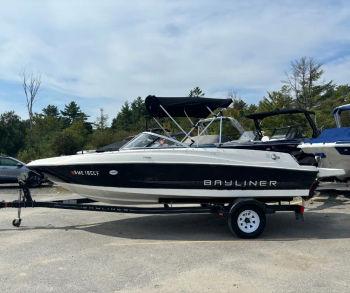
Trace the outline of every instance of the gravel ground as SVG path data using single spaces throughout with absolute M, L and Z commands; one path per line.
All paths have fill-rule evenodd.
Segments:
M 313 200 L 306 212 L 304 222 L 296 221 L 292 213 L 280 213 L 268 216 L 266 230 L 258 240 L 240 240 L 231 235 L 224 220 L 214 215 L 147 215 L 113 214 L 93 212 L 45 209 L 24 209 L 23 220 L 21 228 L 14 228 L 10 223 L 16 215 L 16 210 L 10 209 L 0 210 L 0 231 L 1 235 L 0 256 L 0 292 L 171 292 L 350 292 L 350 198 L 339 196 L 337 197 L 320 197 Z M 53 188 L 42 188 L 34 190 L 35 199 L 51 199 L 59 197 L 73 197 L 69 193 Z M 0 200 L 11 200 L 16 198 L 17 190 L 13 188 L 1 188 L 0 193 Z

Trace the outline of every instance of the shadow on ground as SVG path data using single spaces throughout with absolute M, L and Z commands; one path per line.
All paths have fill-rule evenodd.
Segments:
M 86 231 L 110 236 L 135 239 L 163 240 L 231 240 L 232 238 L 225 219 L 219 218 L 212 215 L 181 215 L 161 216 L 160 215 L 141 217 L 103 223 L 83 228 Z M 350 238 L 350 215 L 338 213 L 317 213 L 311 212 L 307 214 L 304 222 L 300 221 L 296 221 L 293 214 L 283 214 L 269 215 L 265 231 L 261 238 L 268 240 L 288 240 L 311 239 L 329 239 Z
M 232 236 L 230 233 L 225 219 L 212 215 L 151 215 L 93 224 L 64 226 L 64 227 L 45 226 L 41 227 L 22 227 L 18 230 L 78 230 L 107 236 L 132 239 L 163 240 L 180 240 L 203 241 L 232 240 Z M 305 221 L 296 221 L 293 214 L 277 214 L 268 216 L 266 229 L 264 233 L 260 238 L 266 240 L 289 240 L 312 239 L 331 239 L 350 238 L 350 214 L 340 213 L 330 213 L 308 212 L 305 217 Z M 2 229 L 0 232 L 17 230 L 14 228 L 12 229 Z
M 315 211 L 319 210 L 320 211 L 331 208 L 336 208 L 339 210 L 343 210 L 349 208 L 350 204 L 350 196 L 345 195 L 343 196 L 337 196 L 329 195 L 331 196 L 324 197 L 320 197 L 312 199 L 313 203 L 317 203 L 316 204 L 310 205 L 309 206 L 309 210 Z

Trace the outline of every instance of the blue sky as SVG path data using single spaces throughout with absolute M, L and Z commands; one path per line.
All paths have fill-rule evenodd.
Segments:
M 270 90 L 278 89 L 291 61 L 302 56 L 312 56 L 324 64 L 325 80 L 333 80 L 337 83 L 350 83 L 350 5 L 348 1 L 210 1 L 203 0 L 191 1 L 40 1 L 5 1 L 1 3 L 0 18 L 0 113 L 7 110 L 14 110 L 23 117 L 27 117 L 20 75 L 23 70 L 42 74 L 42 86 L 34 110 L 38 112 L 49 103 L 61 107 L 74 98 L 93 121 L 102 107 L 112 119 L 123 103 L 136 97 L 151 94 L 162 96 L 185 96 L 193 86 L 200 86 L 209 97 L 225 97 L 229 91 L 234 90 L 248 102 L 256 102 Z

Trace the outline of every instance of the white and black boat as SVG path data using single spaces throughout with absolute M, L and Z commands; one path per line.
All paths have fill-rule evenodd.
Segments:
M 177 140 L 168 135 L 164 135 L 148 132 L 141 133 L 117 151 L 58 157 L 38 160 L 31 162 L 28 167 L 45 174 L 49 179 L 67 189 L 94 200 L 116 204 L 173 203 L 186 202 L 195 203 L 230 202 L 236 198 L 255 198 L 260 200 L 273 201 L 284 199 L 290 199 L 296 196 L 307 197 L 312 195 L 314 184 L 320 170 L 313 166 L 301 166 L 291 154 L 272 151 L 216 147 L 200 145 L 191 137 L 192 130 L 198 128 L 199 123 L 194 123 L 191 131 L 185 132 L 173 117 L 194 117 L 201 118 L 214 114 L 213 121 L 218 120 L 223 121 L 221 114 L 214 115 L 215 110 L 225 108 L 231 103 L 231 99 L 187 98 L 161 98 L 149 95 L 146 99 L 146 106 L 149 113 L 158 123 L 162 127 L 156 118 L 168 116 L 184 133 L 183 140 Z M 204 129 L 197 132 L 197 139 L 206 131 Z
M 157 134 L 149 133 L 142 133 L 119 151 L 62 157 L 33 161 L 29 167 L 46 174 L 50 180 L 72 191 L 98 201 L 130 204 L 189 201 L 198 202 L 205 202 L 212 199 L 224 201 L 234 197 L 273 197 L 277 199 L 282 197 L 309 196 L 309 189 L 315 180 L 318 171 L 315 167 L 301 166 L 289 154 L 251 150 L 189 147 Z M 169 147 L 154 147 L 152 141 L 164 140 Z

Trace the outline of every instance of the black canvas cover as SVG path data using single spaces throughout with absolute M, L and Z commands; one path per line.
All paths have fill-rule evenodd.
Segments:
M 148 96 L 145 101 L 146 108 L 149 114 L 153 117 L 166 117 L 166 114 L 160 106 L 164 107 L 165 110 L 173 117 L 186 117 L 185 111 L 189 117 L 202 118 L 209 116 L 210 112 L 208 109 L 209 108 L 213 111 L 219 108 L 226 108 L 232 103 L 232 99 L 218 99 L 198 97 L 164 97 Z
M 305 110 L 303 109 L 276 109 L 276 110 L 268 112 L 261 112 L 248 115 L 246 115 L 247 118 L 256 120 L 255 119 L 259 120 L 263 119 L 267 117 L 279 115 L 288 114 L 299 114 L 297 113 L 306 114 L 315 114 L 314 112 Z

